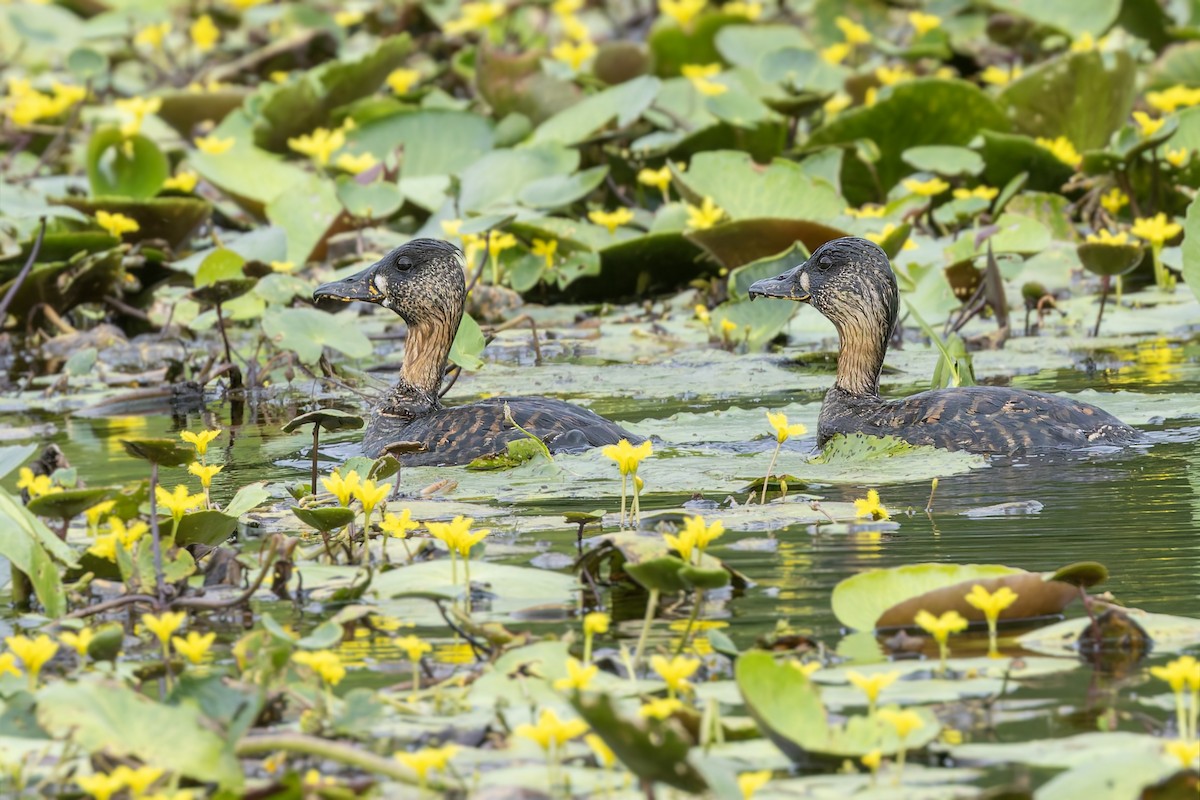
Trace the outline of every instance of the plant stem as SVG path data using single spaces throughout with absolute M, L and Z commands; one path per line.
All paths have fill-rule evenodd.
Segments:
M 627 492 L 628 475 L 622 471 L 621 502 L 620 528 L 625 529 L 626 514 Z
M 318 456 L 319 434 L 320 425 L 317 423 L 313 423 L 313 441 L 311 457 L 311 493 L 315 496 L 317 492 L 318 464 Z
M 680 656 L 686 650 L 692 630 L 698 617 L 700 609 L 703 604 L 703 590 L 696 588 L 693 603 L 693 608 L 689 617 L 680 642 L 675 652 L 674 656 Z
M 391 759 L 386 759 L 347 744 L 297 733 L 281 733 L 277 734 L 244 736 L 234 747 L 238 757 L 247 757 L 275 752 L 280 750 L 312 756 L 333 761 L 387 777 L 407 784 L 418 785 L 418 780 L 414 771 Z
M 1101 281 L 1101 289 L 1102 293 L 1097 318 L 1092 333 L 1092 338 L 1098 337 L 1103 313 L 1105 309 L 1110 283 L 1110 276 L 1104 275 Z M 1157 270 L 1157 259 L 1155 262 Z
M 659 598 L 659 589 L 650 589 L 646 612 L 633 659 L 635 669 L 641 665 L 642 658 L 650 627 L 656 612 Z
M 776 462 L 777 457 L 781 448 L 782 442 L 777 439 L 777 443 L 772 455 L 765 478 L 760 499 L 760 505 L 764 505 L 766 501 L 766 496 L 769 484 L 769 480 Z
M 161 540 L 157 512 L 156 488 L 158 483 L 158 464 L 151 461 L 151 471 L 149 491 L 150 516 L 154 561 L 157 603 L 160 609 L 165 603 Z
M 592 658 L 592 650 L 594 634 L 590 631 L 585 633 L 585 638 L 583 658 L 582 662 L 585 666 L 591 664 Z
M 1000 658 L 1000 654 L 998 650 L 997 621 L 995 617 L 989 617 L 987 620 L 989 639 L 989 647 L 988 656 L 991 658 Z

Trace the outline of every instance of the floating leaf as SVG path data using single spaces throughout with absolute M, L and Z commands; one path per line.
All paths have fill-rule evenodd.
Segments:
M 175 536 L 175 544 L 181 547 L 192 544 L 201 544 L 209 546 L 215 546 L 225 541 L 237 530 L 237 518 L 218 510 L 202 510 L 186 514 L 180 521 Z
M 71 489 L 47 494 L 31 499 L 27 506 L 30 512 L 38 516 L 64 520 L 73 518 L 92 506 L 102 501 L 112 493 L 113 489 L 101 488 L 93 489 Z
M 690 231 L 685 234 L 687 238 L 704 248 L 725 267 L 732 268 L 763 261 L 800 243 L 810 252 L 830 240 L 850 235 L 844 231 L 818 222 L 795 219 L 754 218 L 720 224 L 708 229 Z M 761 277 L 774 277 L 765 274 Z
M 166 157 L 152 140 L 139 133 L 127 137 L 118 128 L 106 126 L 96 130 L 89 141 L 86 158 L 87 172 L 93 195 L 146 200 L 156 195 L 171 171 Z
M 845 208 L 845 201 L 826 183 L 816 180 L 795 162 L 778 159 L 763 167 L 756 165 L 748 153 L 733 151 L 714 151 L 696 154 L 686 172 L 675 176 L 676 183 L 688 200 L 697 206 L 707 196 L 732 220 L 764 218 L 783 218 L 801 220 L 820 220 L 837 216 Z
M 295 507 L 291 509 L 293 514 L 303 522 L 316 530 L 323 532 L 330 532 L 344 527 L 354 521 L 357 513 L 351 509 L 338 506 L 339 507 L 309 508 Z
M 290 433 L 306 425 L 315 424 L 327 431 L 333 432 L 362 429 L 364 421 L 361 416 L 334 409 L 324 408 L 304 413 L 294 417 L 282 427 L 283 432 Z
M 170 467 L 181 466 L 191 463 L 194 459 L 193 449 L 174 439 L 158 438 L 121 440 L 121 444 L 131 457 L 148 461 L 162 467 Z
M 614 121 L 618 128 L 626 127 L 641 116 L 642 112 L 654 101 L 660 86 L 660 80 L 650 76 L 642 76 L 623 84 L 607 89 L 578 102 L 546 120 L 535 129 L 530 140 L 530 144 L 554 143 L 574 145 L 590 137 Z

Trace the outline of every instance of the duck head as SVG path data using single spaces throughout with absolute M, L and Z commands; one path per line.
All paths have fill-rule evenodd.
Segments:
M 817 248 L 806 261 L 776 277 L 756 281 L 749 289 L 750 300 L 760 297 L 779 298 L 808 303 L 840 327 L 842 322 L 865 316 L 894 320 L 898 309 L 898 287 L 888 257 L 880 247 L 864 238 L 845 237 L 832 240 Z
M 397 247 L 371 266 L 347 278 L 319 286 L 313 293 L 313 300 L 361 301 L 378 304 L 399 314 L 411 328 L 427 322 L 442 322 L 461 315 L 465 296 L 465 285 L 461 252 L 452 244 L 435 239 L 419 238 Z

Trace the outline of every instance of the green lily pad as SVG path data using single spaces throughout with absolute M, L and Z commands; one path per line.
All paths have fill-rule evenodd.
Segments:
M 849 235 L 844 231 L 819 222 L 798 219 L 756 218 L 723 223 L 707 229 L 690 231 L 685 234 L 686 238 L 704 248 L 724 266 L 730 268 L 739 267 L 770 258 L 800 242 L 809 253 L 829 240 Z
M 175 536 L 176 545 L 181 547 L 191 544 L 200 544 L 215 546 L 225 541 L 237 530 L 238 518 L 217 510 L 201 510 L 184 515 L 180 521 Z
M 1018 130 L 1031 136 L 1067 137 L 1079 151 L 1103 147 L 1128 118 L 1134 99 L 1136 75 L 1132 58 L 1125 50 L 1104 54 L 1095 51 L 1066 54 L 1039 65 L 1005 87 L 1000 96 Z
M 27 507 L 34 515 L 56 519 L 71 519 L 111 495 L 114 490 L 107 488 L 94 488 L 92 489 L 71 489 L 44 495 L 30 500 Z
M 142 439 L 121 440 L 122 445 L 131 457 L 148 461 L 162 467 L 172 467 L 181 466 L 191 463 L 195 458 L 193 450 L 190 446 L 183 445 L 178 440 L 161 438 L 146 438 Z
M 659 91 L 660 81 L 653 76 L 641 76 L 623 84 L 606 89 L 566 108 L 543 122 L 535 129 L 530 139 L 530 144 L 555 143 L 574 145 L 589 138 L 598 131 L 615 121 L 617 128 L 624 128 L 640 117 L 644 110 L 653 102 Z
M 309 308 L 268 308 L 262 315 L 262 330 L 280 347 L 294 351 L 303 362 L 311 364 L 318 362 L 325 346 L 336 350 L 351 358 L 364 358 L 372 352 L 371 342 L 347 314 L 332 315 Z
M 1011 124 L 999 106 L 978 88 L 961 81 L 924 78 L 898 84 L 874 105 L 846 111 L 813 132 L 807 144 L 811 147 L 833 144 L 849 145 L 861 139 L 870 139 L 879 147 L 880 159 L 875 165 L 881 190 L 886 193 L 912 170 L 903 162 L 902 154 L 910 148 L 925 145 L 966 145 L 982 130 L 1008 131 Z M 843 167 L 842 187 L 847 199 L 853 205 L 880 199 L 874 181 L 864 166 L 856 159 L 847 158 Z
M 926 145 L 909 148 L 901 154 L 902 159 L 916 170 L 948 176 L 978 175 L 984 170 L 984 160 L 978 153 L 965 147 L 938 145 Z
M 356 430 L 363 427 L 364 421 L 361 416 L 334 409 L 317 409 L 294 417 L 283 426 L 284 433 L 291 433 L 306 425 L 315 424 L 327 431 L 334 432 Z
M 1199 301 L 1200 299 L 1200 204 L 1193 201 L 1188 207 L 1184 223 L 1185 237 L 1182 247 L 1184 252 L 1182 273 L 1185 282 Z
M 812 177 L 802 166 L 791 161 L 777 159 L 764 168 L 756 164 L 748 153 L 736 151 L 714 151 L 696 154 L 686 172 L 675 174 L 675 181 L 681 192 L 692 204 L 699 205 L 707 196 L 724 211 L 728 220 L 769 219 L 821 220 L 837 216 L 845 208 L 845 202 L 831 186 Z M 771 252 L 777 252 L 792 243 L 789 242 Z
M 0 555 L 8 559 L 12 567 L 29 577 L 36 597 L 48 616 L 55 618 L 60 617 L 67 612 L 67 600 L 61 577 L 59 563 L 76 566 L 75 552 L 47 528 L 45 524 L 6 491 L 0 490 L 0 534 Z
M 1077 246 L 1077 251 L 1080 261 L 1088 271 L 1101 276 L 1117 276 L 1129 273 L 1141 263 L 1145 250 L 1138 244 L 1127 244 L 1085 243 Z
M 150 199 L 159 191 L 170 170 L 167 158 L 153 141 L 140 133 L 127 137 L 116 127 L 106 126 L 96 130 L 89 141 L 86 158 L 88 176 L 93 196 L 123 197 L 138 200 Z
M 1063 5 L 1032 0 L 991 0 L 989 5 L 999 10 L 1007 11 L 1026 18 L 1040 25 L 1064 32 L 1075 38 L 1086 32 L 1098 37 L 1106 31 L 1116 19 L 1122 5 L 1120 0 L 1074 0 L 1071 4 Z
M 290 510 L 300 520 L 311 527 L 322 532 L 329 532 L 337 530 L 353 522 L 356 516 L 356 512 L 350 508 L 339 507 L 308 508 L 294 507 Z
M 134 220 L 139 224 L 139 231 L 126 235 L 133 239 L 163 239 L 173 247 L 181 246 L 190 236 L 211 214 L 212 208 L 210 202 L 194 197 L 159 197 L 139 200 L 122 197 L 95 197 L 91 198 L 63 197 L 56 201 L 92 216 L 99 210 L 121 214 Z
M 156 115 L 169 125 L 182 136 L 190 136 L 197 126 L 206 122 L 219 123 L 227 116 L 242 106 L 245 99 L 251 95 L 251 91 L 242 86 L 223 86 L 217 91 L 170 90 L 154 96 L 161 101 L 161 105 Z

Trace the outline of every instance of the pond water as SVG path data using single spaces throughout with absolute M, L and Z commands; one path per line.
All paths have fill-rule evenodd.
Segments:
M 1200 339 L 1183 337 L 1117 343 L 1086 351 L 1056 344 L 1043 369 L 1022 366 L 1007 373 L 994 369 L 995 355 L 979 358 L 992 380 L 1041 391 L 1077 392 L 1149 431 L 1154 444 L 1144 448 L 1004 460 L 941 478 L 929 515 L 930 476 L 891 475 L 886 481 L 807 478 L 797 487 L 833 503 L 850 501 L 876 485 L 899 528 L 845 532 L 780 522 L 731 527 L 711 552 L 752 581 L 747 590 L 710 595 L 701 615 L 701 630 L 718 628 L 744 649 L 785 621 L 791 631 L 816 639 L 853 663 L 880 661 L 883 653 L 870 636 L 844 636 L 829 603 L 837 582 L 864 570 L 925 562 L 991 563 L 1047 572 L 1079 560 L 1106 564 L 1111 578 L 1093 591 L 1108 591 L 1123 604 L 1153 612 L 1194 616 L 1200 613 L 1200 405 Z M 461 379 L 451 397 L 463 402 L 508 383 L 551 394 L 539 384 L 569 378 L 565 392 L 642 433 L 662 435 L 641 472 L 648 482 L 642 513 L 676 509 L 697 491 L 713 502 L 747 498 L 742 487 L 765 470 L 773 440 L 765 439 L 765 410 L 784 408 L 811 433 L 786 445 L 777 471 L 790 472 L 814 446 L 815 419 L 823 388 L 831 378 L 827 363 L 794 364 L 796 353 L 733 356 L 715 351 L 660 352 L 639 362 L 608 358 L 603 347 L 562 345 L 545 366 L 532 366 L 523 339 L 513 336 L 498 341 L 483 372 Z M 89 483 L 118 484 L 143 478 L 144 465 L 125 456 L 120 438 L 162 436 L 210 425 L 233 430 L 214 447 L 214 457 L 226 466 L 214 482 L 214 497 L 222 502 L 247 481 L 292 482 L 307 480 L 309 435 L 281 433 L 282 424 L 305 406 L 295 390 L 239 409 L 242 424 L 233 426 L 229 403 L 212 401 L 203 415 L 171 415 L 168 410 L 117 416 L 71 416 L 36 411 L 4 415 L 10 426 L 45 431 Z M 597 473 L 595 454 L 563 458 L 568 475 L 540 485 L 467 470 L 405 469 L 402 491 L 413 492 L 447 475 L 460 482 L 451 494 L 504 512 L 485 521 L 495 529 L 486 557 L 507 564 L 536 565 L 557 553 L 564 574 L 575 551 L 575 527 L 560 521 L 562 513 L 620 506 L 615 470 Z M 1097 730 L 1098 719 L 1119 709 L 1119 727 L 1145 731 L 1134 694 L 1096 691 L 1130 683 L 1087 667 L 1034 679 L 997 705 L 999 725 L 987 735 L 994 741 L 1021 741 Z M 353 672 L 345 687 L 388 684 L 400 655 L 382 639 L 342 646 L 347 659 L 379 670 Z M 933 355 L 925 348 L 909 348 L 888 358 L 897 371 L 884 377 L 884 394 L 901 395 L 923 390 Z M 322 448 L 322 468 L 328 470 L 356 452 L 354 434 L 330 436 Z M 438 644 L 434 656 L 450 662 L 470 655 L 445 627 L 419 630 Z M 687 609 L 666 609 L 650 645 L 677 642 Z M 298 618 L 287 604 L 271 602 L 259 606 L 306 629 L 321 622 L 320 607 L 311 603 Z M 983 506 L 1033 501 L 1042 505 L 1038 512 L 976 518 L 963 513 Z M 644 606 L 620 602 L 611 609 L 623 635 L 635 636 Z M 509 622 L 512 627 L 561 632 L 573 609 L 565 608 L 541 621 Z M 702 372 L 734 369 L 750 371 L 713 389 Z M 964 654 L 982 655 L 986 641 L 974 635 L 960 645 Z M 267 530 L 295 524 L 284 513 L 264 517 Z M 1015 361 L 1026 366 L 1037 349 L 1027 344 Z M 577 469 L 582 489 L 566 492 Z M 703 511 L 708 519 L 721 519 L 721 509 Z M 356 409 L 355 398 L 342 398 L 344 408 Z M 1083 615 L 1076 602 L 1066 615 Z M 660 479 L 672 463 L 680 468 Z

